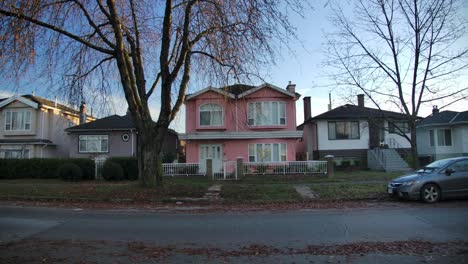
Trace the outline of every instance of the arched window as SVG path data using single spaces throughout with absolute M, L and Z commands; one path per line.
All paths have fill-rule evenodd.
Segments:
M 200 126 L 222 126 L 223 124 L 223 111 L 221 106 L 216 104 L 207 104 L 200 106 L 199 121 L 200 119 Z

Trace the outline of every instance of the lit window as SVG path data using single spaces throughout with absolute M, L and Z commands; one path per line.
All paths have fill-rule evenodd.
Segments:
M 31 129 L 31 111 L 29 110 L 9 110 L 5 111 L 5 130 L 8 131 L 26 131 Z
M 222 126 L 223 124 L 223 114 L 222 107 L 216 104 L 205 104 L 200 107 L 200 126 Z
M 286 153 L 287 153 L 286 147 L 286 143 L 269 143 L 265 144 L 249 144 L 248 149 L 249 153 L 249 162 L 273 162 L 286 161 L 287 159 Z
M 253 126 L 283 125 L 287 124 L 286 123 L 286 117 L 285 102 L 257 102 L 253 103 L 248 103 L 248 125 Z
M 80 135 L 79 138 L 79 152 L 82 153 L 97 153 L 108 152 L 108 144 L 109 142 L 108 135 Z

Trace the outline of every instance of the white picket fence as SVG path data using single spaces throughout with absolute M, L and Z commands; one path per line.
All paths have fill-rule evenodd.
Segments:
M 200 169 L 202 167 L 197 163 L 164 163 L 163 166 L 163 176 L 186 176 L 197 175 L 201 175 L 205 176 L 207 172 L 205 172 Z
M 287 161 L 285 162 L 247 162 L 243 164 L 243 171 L 245 175 L 269 175 L 273 174 L 277 175 L 296 174 L 327 174 L 327 161 Z

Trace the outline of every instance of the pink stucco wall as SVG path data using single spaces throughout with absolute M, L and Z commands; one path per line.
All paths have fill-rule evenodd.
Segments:
M 223 160 L 234 160 L 239 157 L 241 157 L 248 162 L 248 144 L 257 143 L 287 143 L 287 160 L 296 160 L 296 146 L 299 139 L 290 139 L 268 138 L 268 132 L 273 131 L 296 131 L 296 110 L 295 103 L 296 99 L 267 87 L 239 99 L 233 99 L 218 93 L 211 91 L 206 92 L 192 99 L 186 101 L 186 133 L 219 132 L 225 131 L 234 132 L 234 131 L 243 132 L 249 131 L 254 132 L 265 132 L 265 139 L 256 139 L 212 140 L 188 140 L 186 143 L 186 158 L 188 163 L 198 162 L 199 157 L 199 144 L 222 144 Z M 248 110 L 248 103 L 259 101 L 280 101 L 286 103 L 286 125 L 254 127 L 247 124 Z M 200 127 L 199 122 L 199 107 L 209 103 L 214 103 L 223 107 L 223 115 L 224 121 L 222 126 L 210 127 Z

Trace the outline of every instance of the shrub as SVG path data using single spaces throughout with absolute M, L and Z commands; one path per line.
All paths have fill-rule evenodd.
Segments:
M 105 180 L 112 181 L 119 181 L 124 179 L 124 172 L 121 166 L 117 163 L 110 160 L 107 160 L 104 164 L 102 170 L 102 175 Z
M 263 164 L 259 164 L 256 169 L 256 172 L 259 173 L 264 173 L 266 172 L 268 167 L 266 166 L 268 165 Z
M 118 164 L 122 167 L 124 173 L 124 177 L 125 179 L 133 181 L 138 179 L 138 162 L 137 158 L 133 157 L 113 157 L 108 159 L 108 161 L 110 161 L 114 162 Z
M 164 153 L 162 159 L 162 163 L 170 163 L 174 162 L 174 161 L 176 158 L 176 154 L 171 152 L 167 152 L 169 153 Z
M 83 173 L 81 168 L 77 165 L 69 162 L 62 165 L 57 169 L 57 176 L 62 179 L 66 181 L 81 181 L 83 178 Z

